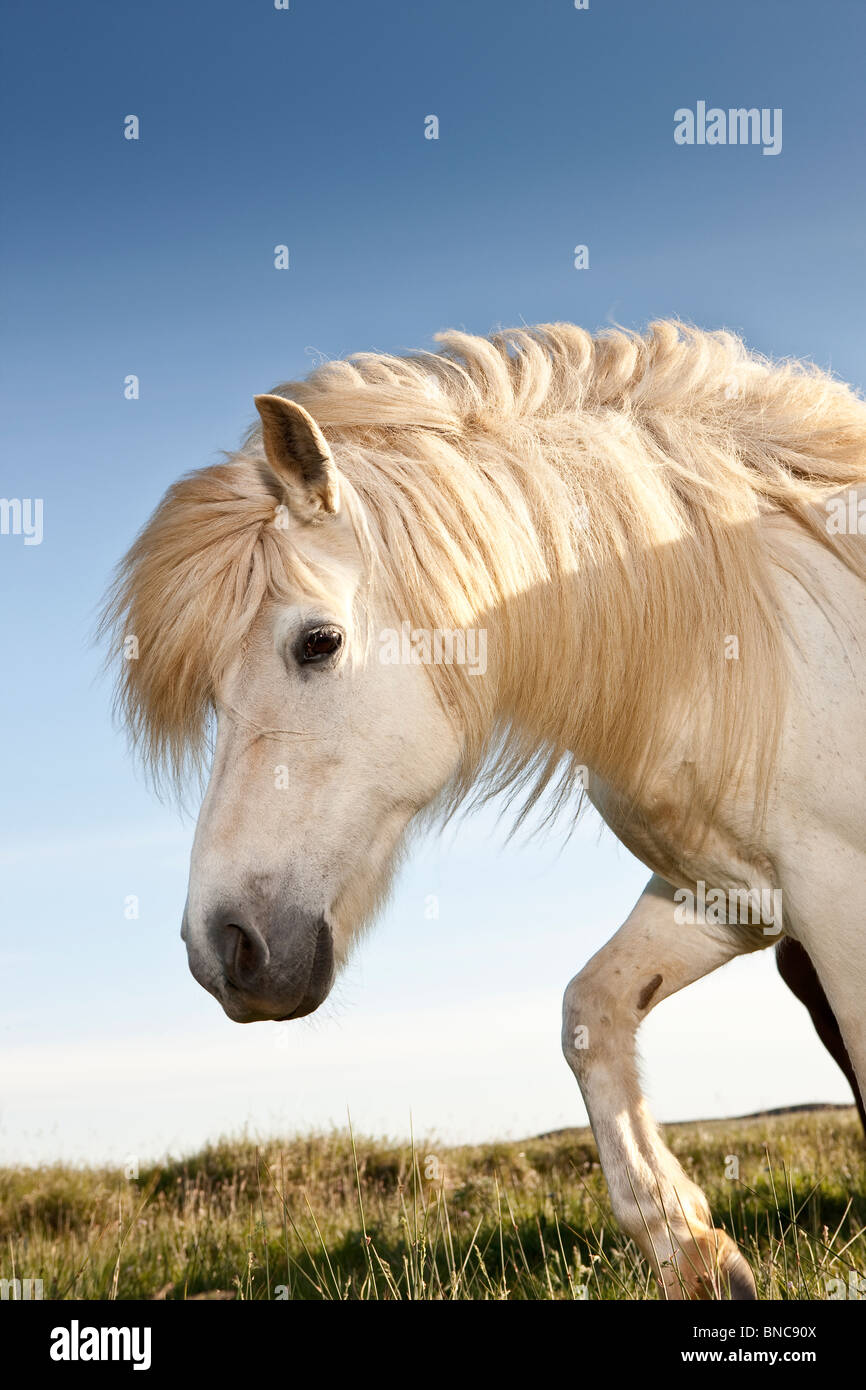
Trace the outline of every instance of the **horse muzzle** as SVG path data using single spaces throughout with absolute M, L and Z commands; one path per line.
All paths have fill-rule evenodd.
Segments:
M 325 916 L 293 912 L 264 924 L 233 908 L 221 907 L 208 913 L 200 931 L 192 930 L 186 914 L 181 934 L 186 943 L 190 970 L 198 982 L 218 999 L 229 1018 L 240 1023 L 301 1018 L 317 1009 L 329 994 L 335 975 L 333 936 Z

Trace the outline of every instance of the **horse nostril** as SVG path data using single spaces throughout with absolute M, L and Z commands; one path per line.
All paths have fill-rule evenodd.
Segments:
M 264 940 L 255 929 L 241 926 L 235 923 L 227 923 L 223 929 L 222 955 L 226 977 L 231 984 L 242 985 L 253 980 L 267 962 L 269 953 Z

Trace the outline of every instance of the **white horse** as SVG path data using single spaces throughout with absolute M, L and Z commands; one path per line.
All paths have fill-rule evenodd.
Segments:
M 172 487 L 122 564 L 106 617 L 121 638 L 137 637 L 137 658 L 122 663 L 120 704 L 148 759 L 180 778 L 205 751 L 211 711 L 218 717 L 211 773 L 195 836 L 183 932 L 193 973 L 236 1021 L 296 1018 L 318 1008 L 387 887 L 408 825 L 425 809 L 451 809 L 469 790 L 524 792 L 523 811 L 544 795 L 552 814 L 586 795 L 653 875 L 627 921 L 566 988 L 562 1045 L 586 1102 L 617 1219 L 643 1250 L 668 1296 L 754 1296 L 754 1277 L 732 1239 L 714 1227 L 705 1197 L 662 1143 L 639 1088 L 634 1033 L 657 1003 L 738 955 L 775 945 L 781 931 L 806 948 L 838 1020 L 862 1093 L 866 1087 L 866 938 L 861 917 L 866 896 L 866 542 L 866 491 L 866 406 L 850 389 L 802 363 L 773 364 L 749 354 L 736 339 L 663 322 L 644 337 L 617 331 L 594 338 L 565 323 L 481 338 L 442 334 L 442 352 L 401 358 L 367 354 L 321 366 L 308 378 L 256 399 L 262 423 L 228 462 L 191 474 Z M 462 658 L 485 639 L 486 668 Z

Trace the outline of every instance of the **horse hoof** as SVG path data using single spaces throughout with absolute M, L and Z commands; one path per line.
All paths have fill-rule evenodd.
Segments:
M 729 1237 L 723 1236 L 720 1245 L 718 1265 L 722 1297 L 735 1301 L 753 1301 L 757 1299 L 757 1292 L 753 1272 L 735 1244 Z
M 730 1271 L 728 1275 L 729 1289 L 729 1296 L 732 1301 L 755 1301 L 757 1298 L 756 1285 L 751 1271 L 743 1261 L 742 1267 L 738 1267 Z

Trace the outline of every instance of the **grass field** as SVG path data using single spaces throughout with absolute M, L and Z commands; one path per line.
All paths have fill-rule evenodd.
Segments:
M 590 1131 L 572 1130 L 518 1142 L 451 1148 L 433 1142 L 393 1143 L 337 1132 L 257 1145 L 246 1141 L 221 1142 L 183 1160 L 165 1161 L 128 1178 L 117 1169 L 54 1167 L 0 1171 L 0 1278 L 43 1279 L 43 1297 L 69 1299 L 235 1298 L 240 1299 L 648 1299 L 658 1294 L 636 1249 L 615 1227 Z M 866 1151 L 854 1109 L 838 1108 L 666 1127 L 667 1142 L 708 1194 L 717 1221 L 740 1242 L 756 1273 L 760 1298 L 826 1299 L 830 1280 L 866 1279 Z

